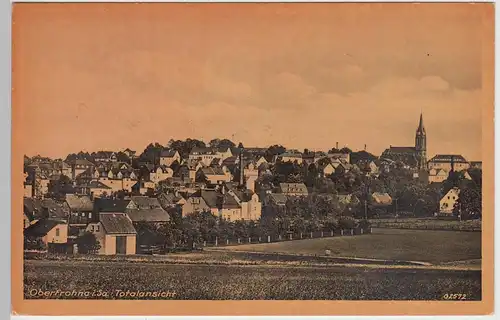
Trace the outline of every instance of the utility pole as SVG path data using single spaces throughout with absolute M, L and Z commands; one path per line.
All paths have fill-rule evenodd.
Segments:
M 395 198 L 395 219 L 397 222 L 398 212 L 398 198 Z
M 462 220 L 462 205 L 463 204 L 459 203 L 459 213 L 458 215 L 460 223 Z
M 365 212 L 365 220 L 367 220 L 367 202 L 366 198 L 364 202 Z

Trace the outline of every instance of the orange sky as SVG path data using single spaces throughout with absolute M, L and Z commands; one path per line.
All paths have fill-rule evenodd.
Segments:
M 26 134 L 13 138 L 23 142 L 26 154 L 62 157 L 71 152 L 123 149 L 129 147 L 141 152 L 149 142 L 167 143 L 171 139 L 227 137 L 248 146 L 264 146 L 282 144 L 290 148 L 329 149 L 338 143 L 359 150 L 366 144 L 368 151 L 378 154 L 390 145 L 413 145 L 419 114 L 423 110 L 428 139 L 428 154 L 458 153 L 473 161 L 481 159 L 481 148 L 482 50 L 484 15 L 490 4 L 164 4 L 68 4 L 15 4 L 13 19 L 13 108 L 19 108 L 20 119 L 14 119 Z

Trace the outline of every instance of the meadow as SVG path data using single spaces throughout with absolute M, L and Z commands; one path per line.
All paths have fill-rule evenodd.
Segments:
M 330 250 L 331 256 L 342 257 L 416 261 L 428 262 L 434 264 L 456 261 L 481 259 L 481 232 L 441 231 L 423 230 L 380 229 L 374 228 L 373 233 L 362 236 L 323 238 L 272 243 L 240 245 L 221 248 L 223 250 L 258 252 L 288 253 L 314 255 L 324 255 L 326 250 Z
M 62 296 L 56 297 L 37 296 L 38 292 L 70 290 L 95 293 L 77 299 L 141 299 L 137 296 L 119 297 L 116 292 L 174 292 L 175 296 L 161 297 L 148 297 L 143 299 L 219 300 L 246 299 L 269 300 L 277 299 L 284 300 L 440 300 L 446 295 L 458 293 L 467 300 L 481 300 L 481 232 L 380 229 L 374 228 L 373 233 L 360 236 L 350 236 L 289 241 L 263 244 L 251 244 L 223 247 L 197 252 L 168 254 L 159 256 L 146 256 L 142 255 L 122 256 L 35 254 L 25 254 L 24 269 L 24 291 L 26 299 L 76 299 Z M 330 255 L 324 255 L 328 248 Z
M 482 220 L 470 220 L 462 221 L 446 219 L 428 218 L 400 218 L 396 219 L 392 218 L 393 219 L 373 219 L 369 220 L 370 224 L 374 227 L 386 228 L 405 229 L 428 230 L 438 230 L 461 231 L 481 231 L 482 227 Z
M 99 296 L 91 295 L 79 299 L 117 299 L 118 290 L 134 292 L 168 292 L 175 295 L 164 298 L 146 298 L 153 299 L 212 300 L 244 300 L 248 299 L 265 300 L 293 300 L 297 299 L 314 300 L 441 300 L 446 294 L 455 293 L 465 294 L 465 300 L 481 300 L 481 272 L 477 270 L 422 270 L 409 268 L 401 269 L 333 266 L 325 267 L 271 266 L 189 265 L 113 262 L 71 262 L 26 260 L 24 267 L 24 291 L 26 299 L 51 297 L 37 297 L 35 293 L 60 290 L 72 291 L 101 292 Z M 124 299 L 139 299 L 127 295 Z M 58 299 L 69 298 L 63 296 Z

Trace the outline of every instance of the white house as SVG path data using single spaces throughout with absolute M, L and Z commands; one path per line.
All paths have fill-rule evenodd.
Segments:
M 459 196 L 460 190 L 457 188 L 451 188 L 440 201 L 440 214 L 443 215 L 452 215 L 455 204 L 457 201 Z

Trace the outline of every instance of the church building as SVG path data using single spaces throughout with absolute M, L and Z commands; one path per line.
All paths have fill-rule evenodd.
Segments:
M 421 113 L 418 127 L 416 131 L 415 140 L 415 147 L 405 147 L 391 146 L 382 153 L 381 158 L 390 159 L 394 161 L 400 161 L 410 166 L 415 167 L 419 169 L 427 169 L 426 139 L 426 133 L 425 128 L 423 122 L 423 116 Z

